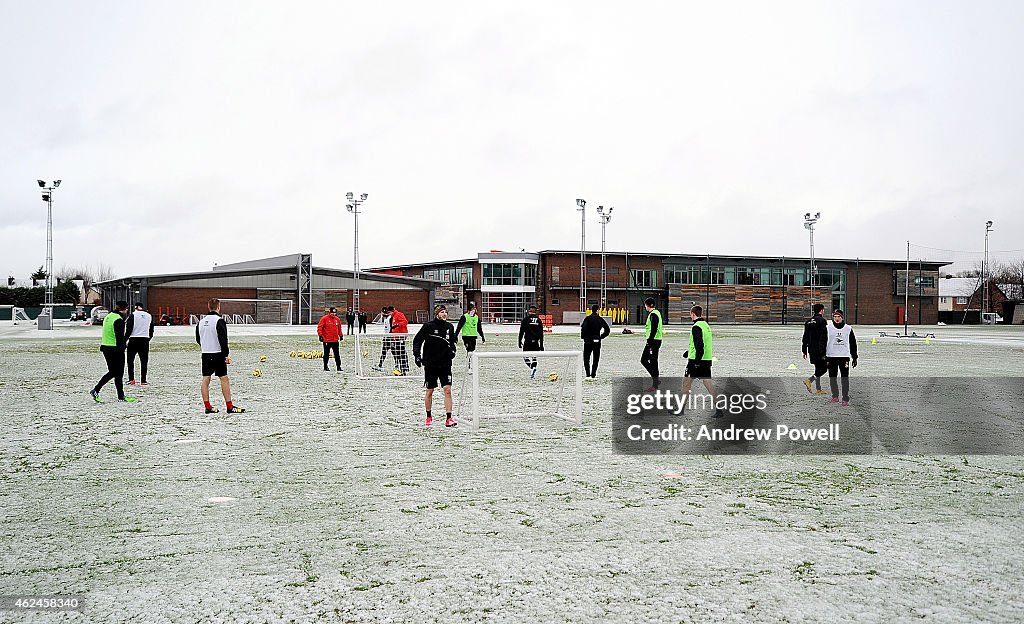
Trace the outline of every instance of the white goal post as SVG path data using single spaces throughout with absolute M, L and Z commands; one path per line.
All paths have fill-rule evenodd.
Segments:
M 220 299 L 221 305 L 221 314 L 227 324 L 270 324 L 291 325 L 293 320 L 293 301 L 289 299 Z
M 33 322 L 31 318 L 28 317 L 23 308 L 11 305 L 0 305 L 0 310 L 10 311 L 8 312 L 0 313 L 0 321 L 6 321 L 10 322 L 14 325 L 16 325 L 20 322 Z
M 357 331 L 345 338 L 353 338 L 354 348 L 353 354 L 354 370 L 357 377 L 363 379 L 416 379 L 422 381 L 422 375 L 414 365 L 413 342 L 414 334 L 361 333 Z
M 479 429 L 481 417 L 497 415 L 553 417 L 577 424 L 582 424 L 583 359 L 581 351 L 478 351 L 471 354 L 471 368 L 472 400 L 469 414 L 461 414 L 461 424 L 473 430 Z M 522 377 L 522 387 L 512 389 L 513 393 L 525 393 L 529 384 L 549 394 L 553 401 L 545 406 L 551 409 L 539 409 L 524 403 L 521 410 L 495 413 L 482 413 L 481 378 L 486 376 L 488 363 L 497 360 L 512 360 L 517 362 L 516 367 L 522 367 L 525 360 L 534 358 L 538 361 L 538 373 L 535 379 L 522 369 L 518 372 Z M 552 372 L 543 372 L 551 367 L 550 363 L 543 369 L 539 367 L 542 361 L 563 360 Z M 516 403 L 515 397 L 502 397 L 501 402 L 503 409 Z M 565 394 L 572 385 L 573 403 L 568 406 Z M 489 388 L 493 393 L 496 388 Z

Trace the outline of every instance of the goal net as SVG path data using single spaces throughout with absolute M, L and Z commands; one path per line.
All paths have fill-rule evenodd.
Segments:
M 461 395 L 468 394 L 469 404 L 466 411 L 460 410 L 461 424 L 471 429 L 478 429 L 483 418 L 553 417 L 578 424 L 582 422 L 582 400 L 583 370 L 582 351 L 503 352 L 495 351 L 478 352 L 472 354 L 468 370 L 455 372 L 463 378 Z M 536 360 L 536 373 L 531 374 L 533 360 Z M 463 397 L 459 396 L 459 406 L 463 407 Z M 467 384 L 470 392 L 464 392 Z
M 253 299 L 221 299 L 221 314 L 227 324 L 275 324 L 288 325 L 292 324 L 293 314 L 293 301 L 285 299 L 279 300 Z
M 0 321 L 9 321 L 16 325 L 20 322 L 32 322 L 32 319 L 28 316 L 23 308 L 18 307 L 11 305 L 0 305 Z
M 394 378 L 407 379 L 421 379 L 422 375 L 417 375 L 412 348 L 414 335 L 410 334 L 380 334 L 372 333 L 363 334 L 358 332 L 353 336 L 355 370 L 357 377 L 367 379 Z

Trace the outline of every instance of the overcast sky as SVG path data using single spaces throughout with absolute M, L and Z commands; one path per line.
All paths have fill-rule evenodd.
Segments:
M 815 238 L 818 257 L 904 258 L 909 238 L 916 259 L 980 259 L 986 219 L 994 220 L 993 251 L 1024 249 L 1024 2 L 337 2 L 60 2 L 0 0 L 0 213 L 0 271 L 23 278 L 45 261 L 46 212 L 35 179 L 63 179 L 54 204 L 54 264 L 111 264 L 119 275 L 204 270 L 215 264 L 308 251 L 318 266 L 352 267 L 353 222 L 345 207 L 345 192 L 369 193 L 360 222 L 363 267 L 467 257 L 489 250 L 579 249 L 581 226 L 574 199 L 588 199 L 588 249 L 600 249 L 600 228 L 592 206 L 614 206 L 607 248 L 618 251 L 807 256 L 803 213 L 822 212 Z

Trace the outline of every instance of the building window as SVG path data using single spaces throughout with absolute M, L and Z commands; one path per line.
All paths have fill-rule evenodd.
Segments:
M 551 301 L 552 305 L 555 306 L 559 306 L 560 304 L 560 303 L 559 299 L 555 298 L 554 297 Z
M 918 276 L 913 279 L 914 284 L 920 288 L 935 288 L 935 278 L 932 276 Z
M 473 269 L 466 267 L 455 267 L 443 269 L 428 269 L 423 272 L 423 279 L 429 279 L 436 280 L 444 284 L 461 284 L 464 286 L 473 286 Z
M 483 277 L 482 285 L 503 285 L 536 286 L 536 265 L 532 264 L 512 263 L 486 263 L 482 265 Z
M 630 269 L 631 287 L 636 288 L 644 288 L 649 289 L 658 287 L 656 277 L 657 273 L 655 270 L 637 269 Z
M 956 303 L 960 305 L 967 305 L 968 303 L 968 297 L 962 297 L 958 296 L 956 299 Z

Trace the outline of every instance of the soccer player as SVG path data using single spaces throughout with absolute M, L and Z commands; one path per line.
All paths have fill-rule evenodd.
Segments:
M 202 378 L 201 393 L 207 414 L 220 412 L 211 405 L 209 389 L 212 376 L 219 376 L 221 389 L 228 413 L 244 413 L 245 409 L 233 404 L 227 367 L 231 363 L 226 322 L 220 315 L 220 299 L 214 298 L 208 302 L 209 313 L 200 320 L 196 328 L 196 341 L 201 347 Z
M 452 363 L 456 353 L 456 330 L 447 319 L 448 314 L 445 305 L 437 305 L 434 310 L 434 319 L 422 326 L 414 338 L 413 349 L 416 366 L 424 368 L 426 390 L 424 400 L 427 427 L 432 424 L 432 399 L 434 389 L 440 384 L 444 393 L 444 405 L 446 413 L 445 427 L 454 427 L 458 425 L 452 416 L 452 400 L 451 385 L 453 380 Z
M 354 332 L 354 325 L 356 320 L 356 316 L 355 312 L 351 309 L 347 309 L 345 317 L 346 318 L 347 328 L 349 335 L 352 335 Z
M 384 362 L 389 351 L 394 354 L 394 347 L 392 338 L 385 336 L 382 340 L 379 361 L 374 370 L 382 371 Z M 381 315 L 385 334 L 391 334 L 391 317 L 388 305 L 381 307 Z
M 598 305 L 591 305 L 591 314 L 585 317 L 581 324 L 581 337 L 584 342 L 583 357 L 586 376 L 587 381 L 595 379 L 600 358 L 601 348 L 601 341 L 610 334 L 610 328 L 607 322 L 598 313 Z M 594 360 L 591 365 L 591 356 Z
M 396 309 L 393 305 L 389 305 L 388 309 L 391 321 L 390 328 L 390 333 L 395 335 L 392 347 L 398 369 L 400 370 L 401 375 L 406 375 L 409 371 L 409 362 L 406 348 L 408 331 L 408 321 L 406 316 L 401 311 Z
M 851 326 L 845 324 L 843 310 L 837 309 L 833 311 L 832 321 L 827 324 L 827 337 L 826 354 L 832 403 L 839 403 L 839 387 L 837 381 L 837 374 L 841 374 L 842 388 L 842 406 L 848 406 L 850 401 L 849 392 L 849 378 L 851 359 L 853 368 L 857 366 L 858 360 L 858 354 L 855 336 Z
M 827 322 L 823 316 L 825 305 L 816 302 L 812 307 L 813 316 L 806 321 L 802 339 L 802 351 L 803 359 L 809 360 L 814 367 L 814 373 L 803 382 L 809 393 L 815 393 L 821 395 L 827 394 L 821 387 L 820 379 L 827 371 L 828 367 L 825 357 L 825 353 L 828 334 L 827 327 Z
M 147 374 L 150 342 L 154 334 L 154 325 L 152 316 L 144 310 L 144 306 L 140 303 L 135 305 L 135 310 L 127 317 L 125 331 L 127 338 L 127 356 L 129 385 L 135 385 L 134 363 L 135 355 L 139 356 L 141 370 L 140 385 L 147 386 Z
M 724 409 L 717 405 L 717 397 L 711 377 L 711 372 L 713 353 L 713 338 L 711 329 L 702 316 L 703 310 L 701 306 L 696 305 L 691 308 L 690 317 L 693 323 L 690 334 L 688 349 L 683 355 L 688 360 L 684 378 L 682 396 L 684 403 L 688 399 L 694 378 L 701 379 L 716 406 L 714 417 L 719 418 L 724 417 Z
M 341 323 L 341 319 L 337 316 L 337 308 L 331 307 L 328 313 L 319 320 L 317 328 L 318 337 L 323 345 L 323 364 L 325 372 L 329 371 L 328 364 L 331 350 L 333 350 L 336 367 L 336 372 L 341 372 L 341 361 L 339 347 L 339 343 L 343 338 Z
M 123 388 L 123 377 L 125 365 L 125 351 L 126 347 L 125 324 L 124 318 L 127 314 L 128 305 L 127 301 L 117 301 L 114 306 L 114 311 L 108 314 L 103 321 L 101 344 L 100 350 L 104 357 L 107 367 L 107 372 L 99 381 L 90 393 L 93 399 L 98 403 L 103 402 L 99 394 L 104 385 L 110 380 L 114 381 L 119 402 L 137 402 L 136 397 L 126 397 Z
M 648 315 L 645 328 L 646 343 L 640 361 L 652 378 L 652 385 L 647 391 L 656 391 L 660 385 L 659 362 L 659 354 L 664 332 L 664 325 L 660 312 L 655 306 L 655 300 L 651 297 L 647 297 L 644 302 Z
M 455 329 L 456 334 L 461 333 L 463 342 L 467 352 L 468 361 L 472 361 L 468 355 L 475 351 L 478 336 L 482 344 L 486 342 L 482 325 L 476 307 L 475 302 L 469 302 L 467 311 L 462 315 Z
M 527 314 L 522 318 L 518 339 L 519 348 L 525 351 L 543 351 L 544 329 L 542 322 L 538 315 L 536 306 L 531 304 L 528 308 Z M 534 379 L 536 374 L 537 366 L 537 357 L 524 357 L 524 361 L 530 370 L 530 378 Z

